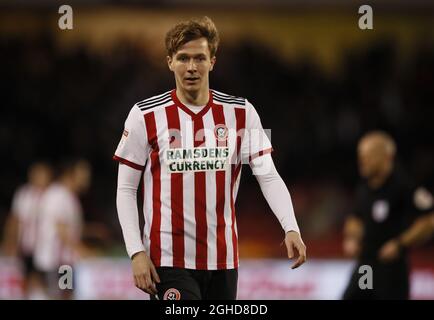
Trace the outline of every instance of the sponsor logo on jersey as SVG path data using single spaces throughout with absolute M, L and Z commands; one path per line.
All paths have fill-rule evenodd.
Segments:
M 164 292 L 163 300 L 180 300 L 181 298 L 181 294 L 178 290 L 174 288 L 169 288 L 171 289 L 166 290 L 165 294 Z
M 222 171 L 226 170 L 229 159 L 229 147 L 214 147 L 212 148 L 199 147 L 195 148 L 184 148 L 168 149 L 164 154 L 164 160 L 170 173 L 190 172 L 213 171 Z

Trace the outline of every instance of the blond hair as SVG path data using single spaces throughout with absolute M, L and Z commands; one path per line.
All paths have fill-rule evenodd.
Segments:
M 213 21 L 206 16 L 199 19 L 191 19 L 187 21 L 181 22 L 172 27 L 166 34 L 165 43 L 168 56 L 172 57 L 177 52 L 181 46 L 190 41 L 198 39 L 203 37 L 207 39 L 211 58 L 215 56 L 219 42 L 219 35 L 216 27 Z

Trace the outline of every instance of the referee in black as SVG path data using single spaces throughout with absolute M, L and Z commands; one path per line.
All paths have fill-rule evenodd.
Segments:
M 358 145 L 358 155 L 359 169 L 362 180 L 357 190 L 355 207 L 352 215 L 346 220 L 344 228 L 344 253 L 351 257 L 359 257 L 356 266 L 343 296 L 344 300 L 363 299 L 398 299 L 403 300 L 409 298 L 409 268 L 406 251 L 405 235 L 415 218 L 433 211 L 433 203 L 431 194 L 424 187 L 416 187 L 410 180 L 395 164 L 396 145 L 393 139 L 387 133 L 379 131 L 373 131 L 362 137 Z M 372 288 L 361 288 L 358 283 L 364 273 L 360 274 L 358 268 L 363 265 L 369 265 L 372 269 Z M 400 252 L 391 259 L 388 253 L 391 247 L 398 247 Z

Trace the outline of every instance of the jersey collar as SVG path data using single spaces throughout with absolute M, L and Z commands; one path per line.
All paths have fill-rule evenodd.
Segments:
M 180 101 L 176 94 L 176 89 L 173 89 L 171 93 L 172 100 L 174 101 L 176 105 L 180 108 L 186 113 L 190 115 L 193 120 L 197 118 L 203 117 L 213 105 L 213 99 L 211 91 L 209 91 L 209 99 L 207 104 L 200 112 L 196 113 L 193 112 Z

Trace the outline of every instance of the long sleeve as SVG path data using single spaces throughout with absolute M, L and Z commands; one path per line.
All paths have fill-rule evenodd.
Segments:
M 278 219 L 285 232 L 293 231 L 300 232 L 295 215 L 290 194 L 284 182 L 276 170 L 276 169 L 270 153 L 256 158 L 250 162 L 250 166 L 259 184 L 263 194 L 272 211 Z
M 120 223 L 127 252 L 130 258 L 136 253 L 144 250 L 144 246 L 141 238 L 137 202 L 137 191 L 141 176 L 141 171 L 132 168 L 123 164 L 119 164 L 117 193 L 116 202 L 119 221 Z

